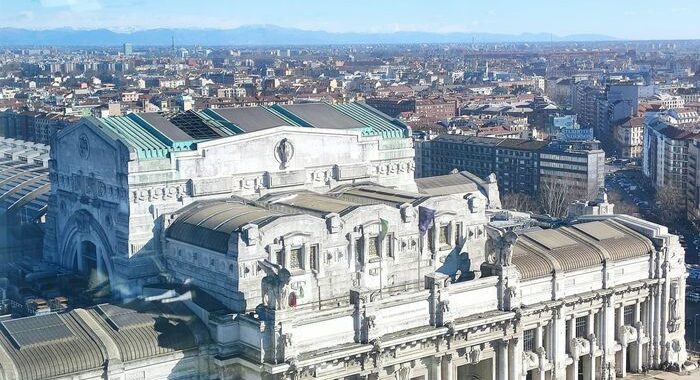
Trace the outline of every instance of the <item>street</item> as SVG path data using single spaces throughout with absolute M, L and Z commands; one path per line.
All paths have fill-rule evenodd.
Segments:
M 608 193 L 610 202 L 615 203 L 615 212 L 633 215 L 657 223 L 663 224 L 658 219 L 658 212 L 654 197 L 654 190 L 650 188 L 641 170 L 637 167 L 632 168 L 613 165 L 606 165 L 605 189 Z M 679 235 L 681 242 L 685 249 L 686 263 L 693 264 L 700 264 L 700 235 L 688 224 L 668 225 L 669 232 Z

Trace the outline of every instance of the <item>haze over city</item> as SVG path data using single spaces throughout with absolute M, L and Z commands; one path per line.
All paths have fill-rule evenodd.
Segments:
M 534 0 L 525 2 L 517 0 L 488 1 L 480 0 L 459 1 L 455 0 L 439 0 L 435 1 L 409 0 L 398 3 L 391 1 L 361 0 L 350 2 L 302 0 L 271 0 L 264 3 L 246 1 L 124 0 L 33 0 L 23 1 L 1 0 L 0 27 L 35 29 L 67 28 L 84 29 L 105 28 L 118 31 L 127 31 L 160 28 L 201 28 L 228 29 L 251 25 L 275 25 L 280 27 L 333 32 L 378 33 L 414 31 L 443 33 L 462 32 L 495 33 L 501 34 L 548 33 L 559 36 L 582 34 L 606 35 L 619 39 L 641 40 L 648 39 L 694 39 L 700 35 L 700 27 L 694 18 L 700 11 L 700 3 L 690 0 L 663 2 L 650 0 L 632 1 L 616 1 L 594 0 L 584 2 Z
M 390 0 L 318 1 L 108 0 L 0 0 L 0 380 L 639 380 L 700 379 L 700 22 L 700 1 Z

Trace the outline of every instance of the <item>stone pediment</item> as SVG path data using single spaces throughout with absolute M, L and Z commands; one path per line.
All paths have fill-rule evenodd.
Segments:
M 189 152 L 179 152 L 173 154 L 179 161 L 180 168 L 194 178 L 198 172 L 200 176 L 213 177 L 242 173 L 283 172 L 317 168 L 335 172 L 337 177 L 350 179 L 367 177 L 367 164 L 372 160 L 377 159 L 378 154 L 366 149 L 365 144 L 375 144 L 378 153 L 379 147 L 376 141 L 368 140 L 364 142 L 358 131 L 346 130 L 341 131 L 310 128 L 288 127 L 277 127 L 261 131 L 223 138 L 200 143 L 194 156 Z
M 54 150 L 61 150 L 61 148 L 69 148 L 66 150 L 71 150 L 84 158 L 89 158 L 90 154 L 93 153 L 94 149 L 103 146 L 108 146 L 117 151 L 118 144 L 121 144 L 128 149 L 128 146 L 119 140 L 119 138 L 99 128 L 94 126 L 88 121 L 82 121 L 74 125 L 65 128 L 56 134 L 56 142 Z

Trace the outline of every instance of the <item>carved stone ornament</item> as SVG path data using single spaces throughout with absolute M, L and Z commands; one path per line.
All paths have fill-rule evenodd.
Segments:
M 84 159 L 88 159 L 90 153 L 90 149 L 89 140 L 86 134 L 81 134 L 79 137 L 79 151 L 80 157 Z
M 532 352 L 523 352 L 523 359 L 522 363 L 523 371 L 526 372 L 535 368 L 538 368 L 539 364 L 539 360 L 538 355 Z
M 396 380 L 409 380 L 411 372 L 411 368 L 407 366 L 403 366 L 398 369 L 394 373 Z
M 471 364 L 477 364 L 480 362 L 481 358 L 481 349 L 478 347 L 472 349 L 469 353 L 469 360 Z
M 295 149 L 291 142 L 286 138 L 284 138 L 278 142 L 275 147 L 274 150 L 275 157 L 280 164 L 282 168 L 287 168 L 289 165 L 289 163 L 293 157 L 295 152 Z
M 572 338 L 570 342 L 570 350 L 574 356 L 580 356 L 588 354 L 591 352 L 591 347 L 589 341 L 585 339 L 579 338 Z

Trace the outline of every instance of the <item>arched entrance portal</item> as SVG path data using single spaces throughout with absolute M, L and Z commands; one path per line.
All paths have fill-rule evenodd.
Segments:
M 86 240 L 81 242 L 80 247 L 80 258 L 83 264 L 79 267 L 87 282 L 87 290 L 96 297 L 100 298 L 109 296 L 110 292 L 110 287 L 109 276 L 106 270 L 106 265 L 100 256 L 96 245 L 92 241 Z
M 64 236 L 62 255 L 63 265 L 80 274 L 85 288 L 84 296 L 97 300 L 111 297 L 113 284 L 111 280 L 113 270 L 111 262 L 112 253 L 110 247 L 109 240 L 102 227 L 89 212 L 82 210 L 72 215 L 65 224 L 63 236 Z

